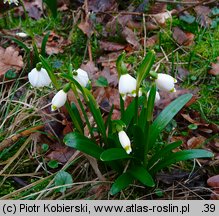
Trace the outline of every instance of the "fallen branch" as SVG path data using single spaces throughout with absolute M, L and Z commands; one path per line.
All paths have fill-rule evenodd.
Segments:
M 0 143 L 0 151 L 2 151 L 4 149 L 9 147 L 20 138 L 23 137 L 28 136 L 33 133 L 44 128 L 44 125 L 40 125 L 33 127 L 19 133 L 15 135 L 14 135 L 11 137 L 4 140 Z

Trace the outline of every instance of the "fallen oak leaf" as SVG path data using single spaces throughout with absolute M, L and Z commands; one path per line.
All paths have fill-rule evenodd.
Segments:
M 15 69 L 17 71 L 21 70 L 23 66 L 24 65 L 22 56 L 18 54 L 20 53 L 12 47 L 8 47 L 5 49 L 1 47 L 0 48 L 0 77 L 4 75 L 7 71 L 11 69 Z

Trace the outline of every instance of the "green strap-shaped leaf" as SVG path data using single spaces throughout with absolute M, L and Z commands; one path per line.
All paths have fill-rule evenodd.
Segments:
M 103 138 L 106 144 L 107 140 L 106 142 L 107 135 L 106 137 L 106 131 L 104 121 L 101 114 L 99 107 L 95 99 L 91 93 L 90 91 L 85 88 L 84 87 L 84 91 L 89 100 L 89 104 L 88 104 L 91 111 L 96 122 L 98 126 L 98 128 L 103 137 Z
M 149 146 L 149 150 L 152 148 L 158 136 L 161 132 L 173 118 L 182 108 L 192 97 L 192 94 L 186 94 L 179 97 L 168 105 L 159 115 L 155 120 L 151 126 L 150 133 Z
M 144 167 L 140 165 L 133 165 L 133 167 L 132 168 L 127 170 L 127 173 L 131 174 L 133 177 L 137 179 L 143 184 L 150 187 L 154 187 L 155 185 L 155 183 L 152 177 Z
M 178 147 L 182 144 L 182 141 L 180 140 L 169 144 L 159 151 L 155 153 L 153 157 L 149 160 L 148 166 L 149 168 L 151 167 L 160 160 L 162 160 L 167 154 L 171 153 L 172 150 L 177 148 Z
M 133 147 L 133 151 L 136 158 L 142 161 L 144 159 L 144 155 L 145 141 L 144 143 L 145 139 L 143 138 L 145 138 L 144 134 L 142 130 L 139 126 L 135 125 L 133 127 L 133 142 L 134 140 Z
M 214 156 L 212 152 L 201 149 L 193 149 L 191 150 L 186 150 L 174 153 L 172 153 L 167 157 L 169 158 L 165 158 L 157 163 L 151 170 L 150 173 L 154 174 L 160 170 L 166 167 L 170 166 L 170 165 L 180 161 L 183 161 L 191 159 L 200 158 L 210 158 Z
M 41 45 L 41 54 L 44 58 L 46 55 L 46 46 L 50 33 L 49 31 L 44 37 Z
M 71 104 L 71 110 L 73 111 L 74 115 L 77 120 L 78 124 L 79 124 L 82 131 L 83 133 L 83 126 L 84 128 L 83 122 L 81 118 L 81 116 L 77 107 L 75 103 L 73 101 Z
M 143 60 L 137 71 L 137 85 L 136 89 L 137 91 L 140 87 L 142 82 L 148 75 L 150 71 L 155 60 L 155 53 L 152 49 L 152 51 L 149 51 Z
M 51 11 L 53 17 L 56 18 L 57 16 L 57 0 L 43 0 L 43 2 L 45 2 Z
M 131 175 L 127 173 L 124 173 L 118 177 L 115 181 L 110 190 L 110 194 L 113 195 L 114 195 L 127 187 L 132 183 L 133 183 L 134 179 L 135 178 Z
M 131 156 L 126 153 L 124 149 L 120 148 L 112 148 L 107 150 L 106 150 L 100 155 L 100 159 L 103 161 L 111 161 L 115 160 L 124 159 L 131 158 Z
M 64 143 L 68 146 L 76 149 L 93 157 L 97 159 L 99 159 L 101 154 L 103 151 L 103 149 L 97 145 L 97 144 L 86 137 L 76 132 L 74 132 L 67 134 L 64 138 Z

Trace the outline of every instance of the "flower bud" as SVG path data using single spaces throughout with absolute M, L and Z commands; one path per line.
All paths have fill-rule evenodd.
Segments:
M 60 92 L 59 90 L 53 98 L 52 101 L 51 110 L 54 111 L 59 108 L 63 106 L 65 103 L 67 99 L 67 93 L 62 90 L 60 90 Z
M 171 76 L 167 74 L 159 73 L 157 79 L 155 79 L 155 83 L 156 83 L 158 89 L 161 90 L 169 92 L 174 92 L 177 90 L 174 88 L 174 84 L 177 83 L 177 80 Z
M 40 87 L 49 86 L 51 82 L 51 80 L 47 72 L 44 68 L 40 68 L 38 71 L 37 68 L 35 68 L 31 70 L 32 71 L 28 73 L 28 77 L 29 81 L 33 87 Z
M 136 95 L 136 87 L 137 83 L 136 79 L 131 76 L 132 75 L 126 74 L 124 74 L 120 76 L 119 83 L 119 92 L 121 95 L 124 101 L 127 95 L 130 96 L 135 97 Z
M 130 140 L 125 131 L 121 131 L 118 133 L 119 139 L 119 140 L 122 146 L 125 150 L 127 154 L 130 154 L 132 151 L 131 147 L 131 143 Z
M 86 87 L 89 81 L 89 78 L 87 72 L 79 68 L 79 69 L 76 70 L 76 72 L 73 72 L 73 77 L 81 86 Z

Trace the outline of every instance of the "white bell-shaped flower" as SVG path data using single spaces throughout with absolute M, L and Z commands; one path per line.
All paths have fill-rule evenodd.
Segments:
M 15 3 L 13 4 L 17 5 L 19 4 L 19 0 L 4 0 L 4 5 L 7 1 L 9 4 Z
M 124 101 L 127 95 L 130 96 L 135 97 L 136 95 L 136 87 L 137 83 L 136 79 L 131 76 L 132 75 L 126 74 L 124 74 L 120 76 L 118 87 L 119 87 L 119 92 L 121 95 Z
M 119 139 L 120 142 L 122 146 L 125 150 L 127 154 L 130 154 L 132 151 L 131 147 L 131 143 L 130 140 L 125 131 L 121 130 L 123 131 L 121 131 L 118 133 Z
M 35 68 L 31 70 L 32 71 L 28 73 L 28 77 L 29 81 L 33 87 L 40 87 L 49 86 L 51 82 L 51 80 L 47 72 L 44 68 L 40 68 L 38 71 L 37 68 Z
M 79 68 L 80 69 L 78 69 L 74 72 L 73 73 L 73 77 L 81 86 L 86 87 L 87 83 L 88 85 L 89 80 L 88 73 L 85 71 Z
M 157 79 L 155 79 L 155 83 L 156 83 L 158 89 L 164 91 L 170 92 L 174 92 L 177 90 L 174 88 L 174 84 L 177 83 L 177 80 L 171 76 L 167 74 L 159 73 Z
M 61 90 L 60 91 L 59 90 L 53 98 L 52 101 L 51 110 L 54 111 L 59 108 L 61 107 L 66 103 L 67 99 L 67 93 L 65 91 Z
M 158 91 L 156 91 L 155 99 L 155 103 L 157 103 L 160 99 L 160 95 Z M 150 91 L 148 91 L 147 95 L 147 99 L 149 97 Z

